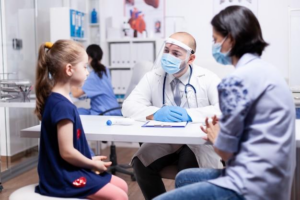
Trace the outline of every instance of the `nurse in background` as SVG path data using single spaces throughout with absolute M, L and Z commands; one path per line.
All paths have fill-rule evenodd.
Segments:
M 77 98 L 85 94 L 91 99 L 90 109 L 78 108 L 79 115 L 100 115 L 104 112 L 111 109 L 119 107 L 119 105 L 115 97 L 111 83 L 111 79 L 108 68 L 105 67 L 101 62 L 103 56 L 103 52 L 99 45 L 93 44 L 88 46 L 86 50 L 89 58 L 88 60 L 90 71 L 90 73 L 85 82 L 82 88 L 72 88 L 72 93 L 73 97 Z M 122 115 L 120 110 L 116 109 L 106 113 L 103 115 L 111 115 L 120 116 Z

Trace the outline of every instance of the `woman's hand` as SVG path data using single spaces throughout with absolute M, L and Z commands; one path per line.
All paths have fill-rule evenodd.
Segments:
M 210 122 L 208 117 L 207 119 L 206 117 L 205 123 L 206 127 L 200 126 L 202 127 L 200 127 L 203 132 L 207 134 L 207 138 L 202 138 L 208 140 L 213 144 L 214 144 L 216 138 L 217 138 L 220 128 L 218 122 L 219 121 L 217 117 L 215 115 Z

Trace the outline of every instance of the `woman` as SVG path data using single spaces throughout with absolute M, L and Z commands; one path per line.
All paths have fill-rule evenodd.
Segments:
M 231 6 L 222 11 L 212 19 L 214 44 L 213 49 L 213 55 L 217 62 L 225 65 L 232 64 L 236 68 L 234 72 L 222 80 L 218 87 L 220 107 L 222 112 L 220 120 L 214 117 L 212 122 L 206 121 L 206 127 L 201 129 L 207 134 L 207 139 L 213 143 L 215 151 L 226 163 L 226 168 L 222 170 L 214 169 L 190 169 L 180 172 L 176 178 L 176 185 L 177 189 L 156 198 L 156 200 L 199 199 L 203 200 L 224 199 L 239 200 L 243 199 L 254 200 L 289 200 L 295 165 L 295 111 L 291 93 L 282 76 L 277 72 L 276 68 L 260 59 L 261 55 L 267 44 L 263 39 L 261 29 L 258 21 L 252 12 L 248 8 L 237 6 Z
M 89 75 L 82 88 L 72 88 L 72 95 L 77 98 L 85 94 L 91 99 L 90 109 L 78 108 L 79 115 L 102 115 L 104 112 L 114 108 L 118 108 L 119 106 L 112 89 L 111 80 L 110 76 L 109 71 L 101 62 L 103 56 L 103 52 L 99 45 L 93 44 L 86 49 L 89 58 L 88 61 L 89 65 L 92 68 Z M 120 116 L 122 115 L 120 109 L 116 109 L 106 113 L 103 115 L 115 115 Z

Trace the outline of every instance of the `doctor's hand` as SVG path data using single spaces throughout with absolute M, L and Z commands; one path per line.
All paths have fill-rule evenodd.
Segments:
M 176 111 L 173 109 L 171 108 L 175 106 L 164 106 L 155 113 L 154 114 L 154 120 L 158 121 L 167 122 L 181 122 L 181 118 L 182 118 L 181 114 Z
M 208 140 L 213 144 L 214 144 L 220 130 L 219 124 L 218 122 L 218 118 L 215 116 L 214 116 L 211 121 L 209 118 L 206 118 L 205 122 L 205 126 L 207 127 L 200 126 L 202 127 L 200 127 L 203 132 L 207 134 L 207 138 L 202 138 Z
M 171 106 L 170 110 L 171 108 L 171 112 L 172 111 L 180 114 L 181 116 L 180 118 L 181 122 L 191 122 L 192 120 L 188 114 L 186 110 L 187 109 L 185 109 L 181 107 L 175 106 Z

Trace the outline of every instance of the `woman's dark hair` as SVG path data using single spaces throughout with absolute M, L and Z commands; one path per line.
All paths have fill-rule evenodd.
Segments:
M 103 52 L 99 45 L 93 44 L 87 47 L 86 51 L 89 57 L 92 59 L 91 64 L 91 65 L 93 69 L 97 74 L 101 79 L 103 75 L 103 72 L 106 76 L 107 74 L 106 69 L 105 67 L 101 62 L 103 56 Z
M 219 13 L 212 19 L 211 23 L 214 29 L 224 37 L 229 36 L 234 42 L 233 46 L 230 52 L 230 56 L 235 56 L 240 59 L 245 53 L 251 53 L 261 55 L 265 48 L 269 44 L 264 41 L 259 23 L 252 11 L 245 7 L 239 6 L 231 6 L 226 8 Z

